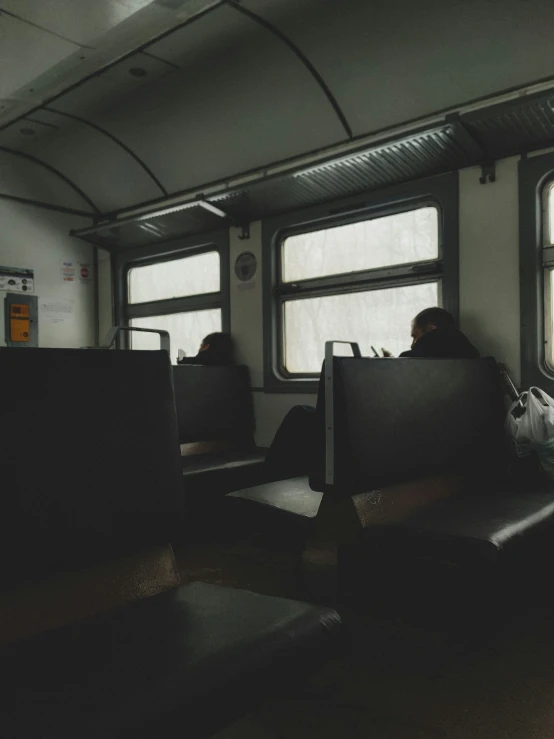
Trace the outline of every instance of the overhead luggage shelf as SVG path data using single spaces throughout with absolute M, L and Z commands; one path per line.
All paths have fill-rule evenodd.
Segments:
M 173 195 L 170 202 L 158 201 L 128 212 L 123 211 L 91 228 L 79 230 L 75 234 L 96 245 L 115 250 L 160 243 L 178 237 L 215 230 L 225 225 L 240 225 L 263 218 L 337 200 L 477 164 L 483 164 L 507 156 L 524 153 L 554 145 L 554 93 L 550 90 L 459 115 L 446 115 L 443 123 L 396 138 L 390 138 L 337 158 L 322 159 L 296 169 L 292 162 L 290 169 L 275 175 L 262 172 L 258 178 L 251 175 L 249 183 L 235 186 L 232 180 L 226 183 L 206 185 L 204 189 L 209 195 L 198 193 L 182 193 L 182 201 L 175 203 L 179 196 Z M 216 206 L 220 214 L 207 210 L 206 206 Z

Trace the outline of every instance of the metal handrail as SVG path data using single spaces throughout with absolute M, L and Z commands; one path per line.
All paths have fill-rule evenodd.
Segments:
M 125 326 L 112 326 L 109 330 L 100 348 L 105 348 L 109 349 L 113 344 L 117 336 L 121 332 L 141 332 L 158 334 L 160 338 L 160 349 L 167 352 L 170 357 L 170 336 L 168 331 L 156 329 L 149 329 Z

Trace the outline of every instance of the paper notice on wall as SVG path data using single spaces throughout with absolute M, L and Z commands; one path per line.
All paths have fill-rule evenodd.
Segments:
M 0 267 L 0 290 L 16 293 L 19 292 L 23 293 L 27 292 L 32 293 L 34 290 L 34 271 L 30 269 L 5 267 Z
M 80 263 L 78 271 L 79 281 L 82 284 L 92 284 L 92 280 L 93 272 L 92 266 L 88 263 Z
M 53 324 L 68 323 L 72 322 L 74 319 L 74 305 L 72 301 L 50 300 L 41 300 L 39 304 L 39 312 L 40 320 Z
M 62 282 L 66 284 L 70 284 L 76 282 L 76 264 L 72 261 L 63 260 L 61 263 L 61 272 Z

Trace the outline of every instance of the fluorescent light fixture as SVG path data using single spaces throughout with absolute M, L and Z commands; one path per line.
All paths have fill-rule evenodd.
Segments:
M 134 216 L 133 221 L 143 221 L 148 220 L 183 210 L 192 208 L 198 205 L 198 201 L 193 201 L 157 210 L 151 211 L 142 215 Z
M 200 207 L 222 218 L 227 218 L 227 214 L 222 210 L 214 205 L 204 200 L 194 200 L 158 210 L 151 211 L 142 215 L 134 217 L 133 220 L 138 221 L 145 221 L 184 210 L 196 207 Z
M 201 200 L 197 201 L 200 206 L 206 210 L 222 218 L 226 218 L 228 214 L 208 201 Z

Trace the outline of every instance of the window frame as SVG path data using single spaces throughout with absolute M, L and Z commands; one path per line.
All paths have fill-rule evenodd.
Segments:
M 550 366 L 547 359 L 547 329 L 551 319 L 548 315 L 548 302 L 546 274 L 549 270 L 548 261 L 554 269 L 554 259 L 544 252 L 548 245 L 546 224 L 548 208 L 547 193 L 554 181 L 554 153 L 549 153 L 531 157 L 523 156 L 519 162 L 519 232 L 521 335 L 520 341 L 521 359 L 521 383 L 523 387 L 539 386 L 550 394 L 554 394 L 554 366 Z
M 265 220 L 262 224 L 264 271 L 264 388 L 266 392 L 313 393 L 317 391 L 318 374 L 305 374 L 289 373 L 284 366 L 283 303 L 290 300 L 387 288 L 438 281 L 443 306 L 457 318 L 459 310 L 458 287 L 459 270 L 458 259 L 458 174 L 456 172 L 348 198 L 328 204 Z M 439 253 L 436 260 L 382 267 L 358 272 L 314 278 L 286 284 L 281 283 L 281 261 L 282 245 L 287 237 L 301 233 L 392 215 L 430 205 L 437 208 L 439 229 L 438 241 Z M 413 270 L 421 264 L 421 271 Z
M 114 270 L 116 275 L 115 308 L 115 324 L 129 326 L 132 319 L 136 318 L 166 315 L 212 309 L 220 309 L 222 316 L 222 331 L 230 332 L 230 307 L 229 240 L 228 230 L 222 230 L 212 233 L 174 239 L 155 246 L 149 246 L 128 250 L 115 256 Z M 220 290 L 216 292 L 140 303 L 129 303 L 129 273 L 134 268 L 193 256 L 214 251 L 218 252 L 220 261 Z M 130 348 L 129 336 L 126 332 L 120 339 L 120 348 Z

